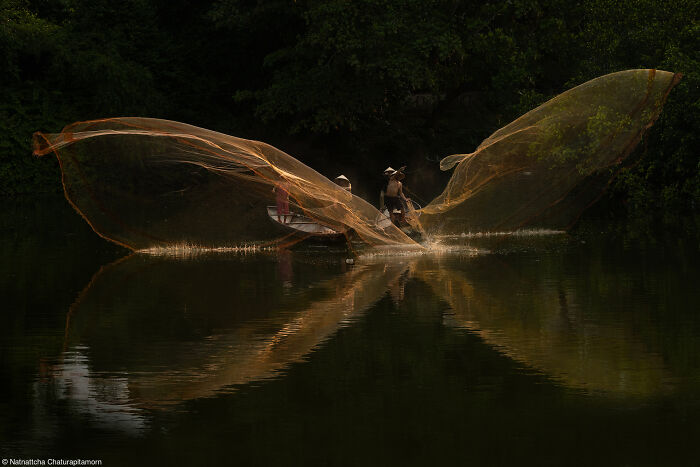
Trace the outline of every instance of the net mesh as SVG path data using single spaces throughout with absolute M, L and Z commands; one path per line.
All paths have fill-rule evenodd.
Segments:
M 386 220 L 376 208 L 287 154 L 267 144 L 239 138 L 177 122 L 146 118 L 112 118 L 73 123 L 57 134 L 34 134 L 34 154 L 54 153 L 60 162 L 65 196 L 99 235 L 134 250 L 175 245 L 210 247 L 236 246 L 246 242 L 280 245 L 308 236 L 355 237 L 369 245 L 418 245 L 400 229 Z M 528 225 L 552 228 L 566 227 L 598 196 L 611 174 L 607 169 L 626 157 L 658 116 L 669 91 L 681 76 L 654 70 L 630 70 L 597 78 L 560 95 L 492 134 L 473 153 L 450 155 L 441 161 L 442 170 L 456 168 L 443 193 L 415 215 L 406 216 L 414 230 L 438 234 L 513 229 Z
M 287 236 L 273 225 L 275 219 L 288 225 L 292 220 L 301 229 L 312 222 L 341 235 L 351 230 L 369 245 L 384 245 L 412 243 L 399 228 L 391 224 L 377 225 L 378 211 L 364 200 L 352 194 L 294 158 L 267 144 L 238 138 L 177 122 L 145 118 L 111 118 L 71 124 L 58 135 L 35 134 L 35 154 L 55 152 L 60 162 L 66 196 L 97 233 L 108 239 L 133 249 L 142 249 L 171 245 L 226 246 L 249 242 L 284 242 Z M 289 212 L 277 214 L 279 192 L 286 192 Z
M 451 155 L 441 161 L 441 170 L 456 168 L 444 191 L 423 209 L 422 223 L 427 229 L 449 234 L 471 231 L 513 230 L 525 226 L 551 228 L 568 228 L 587 206 L 597 199 L 613 173 L 608 169 L 617 165 L 629 154 L 658 116 L 670 90 L 680 80 L 680 75 L 658 70 L 629 70 L 603 76 L 587 82 L 557 96 L 492 134 L 473 153 Z

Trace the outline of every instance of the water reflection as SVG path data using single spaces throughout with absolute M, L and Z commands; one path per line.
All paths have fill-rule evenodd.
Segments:
M 230 256 L 219 254 L 174 258 L 134 254 L 103 268 L 79 296 L 68 315 L 62 360 L 46 369 L 35 390 L 40 398 L 61 398 L 99 423 L 134 431 L 144 428 L 143 410 L 170 407 L 185 401 L 235 391 L 239 386 L 281 376 L 292 363 L 304 361 L 343 326 L 348 325 L 386 295 L 399 310 L 409 293 L 416 297 L 417 283 L 426 284 L 416 299 L 430 303 L 441 300 L 450 307 L 441 318 L 443 326 L 476 335 L 496 352 L 518 362 L 525 371 L 541 373 L 558 385 L 602 395 L 652 397 L 674 390 L 673 376 L 653 335 L 639 333 L 639 321 L 601 312 L 599 303 L 591 304 L 585 276 L 564 277 L 553 262 L 537 261 L 526 268 L 510 265 L 507 259 L 474 253 L 475 249 L 463 249 L 471 254 L 455 254 L 365 258 L 354 266 L 347 266 L 341 257 L 282 252 L 278 255 Z
M 671 390 L 672 379 L 660 354 L 653 351 L 635 330 L 634 321 L 620 320 L 590 319 L 578 304 L 584 302 L 575 284 L 564 284 L 547 277 L 524 277 L 500 261 L 480 262 L 478 268 L 454 268 L 444 261 L 423 260 L 415 269 L 416 277 L 428 284 L 437 295 L 450 305 L 451 311 L 443 320 L 446 325 L 467 330 L 477 335 L 497 351 L 571 388 L 595 392 L 601 391 L 609 394 L 651 396 Z
M 40 377 L 34 384 L 34 393 L 37 400 L 35 407 L 39 411 L 34 416 L 50 419 L 51 405 L 44 401 L 60 401 L 66 403 L 71 411 L 89 418 L 98 424 L 110 427 L 110 429 L 135 434 L 142 431 L 146 426 L 145 418 L 128 397 L 128 374 L 112 375 L 95 378 L 92 374 L 85 347 L 77 345 L 74 349 L 64 352 L 61 363 L 51 365 L 44 362 L 40 365 Z
M 82 405 L 100 421 L 105 413 L 130 412 L 135 408 L 159 407 L 234 390 L 236 386 L 273 377 L 293 362 L 298 362 L 343 326 L 372 306 L 399 280 L 408 266 L 406 262 L 358 265 L 342 273 L 332 271 L 340 268 L 337 259 L 327 264 L 316 261 L 295 265 L 291 254 L 283 253 L 277 258 L 260 257 L 253 259 L 215 255 L 191 258 L 187 260 L 139 255 L 132 255 L 103 268 L 81 294 L 68 314 L 64 360 L 49 371 L 54 391 Z M 294 280 L 294 266 L 303 268 L 302 278 Z M 106 400 L 91 396 L 98 393 L 107 395 Z

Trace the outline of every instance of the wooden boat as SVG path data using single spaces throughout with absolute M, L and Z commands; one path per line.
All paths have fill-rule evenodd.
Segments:
M 284 214 L 278 214 L 276 206 L 267 206 L 267 213 L 271 220 L 289 232 L 296 233 L 305 236 L 326 239 L 344 239 L 346 233 L 342 231 L 337 231 L 319 223 L 310 218 L 297 213 L 291 212 Z
M 313 219 L 297 213 L 291 212 L 278 215 L 277 206 L 267 206 L 267 214 L 274 223 L 288 232 L 298 234 L 305 237 L 317 240 L 346 240 L 346 234 L 351 233 L 351 229 L 344 231 L 338 231 L 317 222 Z M 377 226 L 381 229 L 386 229 L 391 225 L 391 221 L 388 210 L 385 207 L 377 216 L 375 221 Z M 406 223 L 402 223 L 399 227 L 401 230 L 412 238 L 420 235 L 420 233 L 413 230 L 410 225 Z M 410 210 L 407 210 L 407 215 L 419 216 L 420 205 L 414 201 L 409 200 L 412 205 Z

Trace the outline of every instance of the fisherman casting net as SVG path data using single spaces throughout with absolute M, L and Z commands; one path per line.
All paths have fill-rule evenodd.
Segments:
M 242 139 L 173 121 L 145 118 L 113 118 L 69 124 L 60 134 L 34 134 L 34 145 L 37 156 L 55 152 L 61 166 L 65 195 L 97 233 L 132 250 L 183 244 L 210 247 L 236 246 L 246 242 L 282 244 L 291 239 L 275 229 L 271 219 L 289 223 L 290 219 L 312 236 L 321 232 L 355 237 L 369 245 L 416 245 L 403 231 L 384 219 L 377 209 L 289 155 L 265 143 Z M 629 70 L 594 79 L 558 96 L 489 136 L 473 153 L 448 156 L 441 163 L 442 170 L 456 169 L 442 194 L 420 211 L 421 217 L 408 216 L 414 229 L 436 234 L 518 228 L 527 225 L 557 228 L 567 227 L 601 192 L 601 181 L 610 180 L 610 168 L 627 156 L 659 115 L 666 97 L 680 77 L 668 72 L 649 70 Z
M 402 231 L 392 225 L 377 227 L 375 208 L 292 157 L 265 143 L 246 140 L 176 122 L 145 118 L 113 118 L 71 124 L 58 135 L 36 135 L 37 153 L 55 152 L 60 160 L 66 196 L 99 235 L 133 249 L 182 244 L 205 246 L 234 246 L 244 242 L 281 241 L 279 233 L 270 222 L 267 206 L 275 205 L 279 190 L 288 193 L 289 212 L 302 212 L 315 222 L 341 233 L 351 228 L 364 241 L 370 244 L 401 244 L 412 242 Z

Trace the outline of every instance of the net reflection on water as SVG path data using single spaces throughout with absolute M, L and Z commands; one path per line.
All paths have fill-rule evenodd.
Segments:
M 633 322 L 598 319 L 592 320 L 579 305 L 583 302 L 576 288 L 555 283 L 545 284 L 520 275 L 516 271 L 496 262 L 481 265 L 479 274 L 483 277 L 476 283 L 467 271 L 446 267 L 438 261 L 432 262 L 427 261 L 416 268 L 417 277 L 429 285 L 436 295 L 449 304 L 451 311 L 444 320 L 445 325 L 473 333 L 498 352 L 544 375 L 567 388 L 618 396 L 635 396 L 648 397 L 661 395 L 673 390 L 673 379 L 660 354 L 652 350 L 637 333 Z M 509 284 L 510 291 L 491 286 L 496 281 Z
M 91 372 L 82 376 L 90 383 L 91 374 L 98 379 L 117 370 L 127 375 L 127 381 L 120 381 L 117 399 L 129 401 L 130 407 L 157 408 L 235 390 L 237 386 L 276 377 L 292 363 L 299 362 L 343 326 L 350 322 L 378 301 L 407 268 L 407 263 L 362 265 L 354 267 L 344 273 L 303 285 L 294 283 L 289 257 L 283 254 L 278 262 L 267 261 L 265 272 L 277 276 L 283 287 L 273 284 L 240 295 L 232 284 L 237 276 L 245 275 L 239 257 L 224 259 L 219 255 L 189 259 L 132 255 L 102 269 L 85 289 L 70 311 L 67 325 L 65 358 L 70 358 L 80 347 L 91 360 Z M 190 335 L 181 336 L 182 329 L 165 336 L 153 324 L 167 330 L 174 326 L 174 322 L 188 316 L 193 323 L 206 327 Z M 51 371 L 52 379 L 64 384 L 72 378 L 71 368 L 64 363 Z M 176 285 L 169 293 L 173 295 L 162 304 L 163 284 Z M 145 325 L 142 314 L 157 312 L 155 322 Z M 255 289 L 257 281 L 249 279 L 241 287 Z M 184 288 L 180 282 L 186 276 L 190 282 Z
M 175 258 L 135 254 L 103 268 L 84 290 L 70 311 L 66 329 L 66 348 L 61 361 L 50 370 L 48 381 L 38 381 L 37 394 L 46 398 L 51 390 L 99 423 L 136 432 L 146 426 L 144 410 L 178 410 L 182 402 L 234 392 L 242 385 L 282 377 L 291 365 L 305 361 L 342 327 L 350 325 L 385 296 L 400 308 L 406 296 L 416 293 L 416 282 L 428 285 L 429 294 L 417 297 L 421 300 L 441 300 L 450 307 L 440 318 L 443 326 L 477 336 L 495 352 L 514 360 L 525 373 L 540 373 L 555 385 L 600 397 L 651 398 L 671 394 L 676 376 L 666 365 L 657 341 L 639 333 L 638 322 L 590 313 L 583 297 L 587 292 L 581 284 L 559 278 L 556 270 L 541 269 L 542 276 L 534 276 L 509 264 L 504 256 L 484 254 L 485 249 L 467 245 L 452 245 L 433 254 L 399 256 L 381 255 L 363 257 L 356 266 L 338 265 L 338 257 L 325 260 L 318 255 L 284 252 L 277 258 L 266 255 L 235 257 L 217 254 Z

